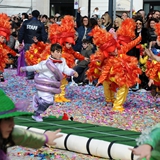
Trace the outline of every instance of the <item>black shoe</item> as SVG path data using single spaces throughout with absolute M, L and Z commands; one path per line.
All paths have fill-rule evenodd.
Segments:
M 154 97 L 157 95 L 156 88 L 155 84 L 154 86 L 153 84 L 151 87 L 151 95 Z
M 135 88 L 131 88 L 132 91 L 135 92 L 139 90 L 140 89 Z
M 79 82 L 78 85 L 79 86 L 83 86 L 83 82 Z
M 4 82 L 5 81 L 3 75 L 4 74 L 0 74 L 0 82 Z
M 35 78 L 33 77 L 27 77 L 26 80 L 33 80 Z

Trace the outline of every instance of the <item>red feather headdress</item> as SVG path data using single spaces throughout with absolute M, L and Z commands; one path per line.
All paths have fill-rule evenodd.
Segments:
M 0 35 L 5 37 L 7 40 L 8 42 L 10 35 L 10 28 L 11 30 L 10 18 L 6 15 L 8 14 L 2 13 L 0 15 Z
M 156 23 L 155 26 L 155 31 L 159 42 L 160 40 L 160 23 Z
M 49 27 L 48 34 L 49 32 L 48 37 L 52 44 L 57 43 L 59 42 L 60 36 L 60 32 L 61 34 L 60 30 L 60 26 L 58 24 L 54 23 L 55 24 L 51 24 Z
M 134 20 L 130 18 L 128 18 L 124 20 L 121 25 L 116 32 L 117 34 L 117 41 L 119 45 L 120 48 L 120 45 L 125 45 L 130 42 L 135 38 L 135 34 L 136 24 Z
M 100 51 L 102 51 L 105 57 L 106 57 L 110 56 L 108 54 L 109 52 L 113 52 L 115 49 L 117 45 L 117 43 L 112 34 L 101 28 L 97 26 L 95 26 L 89 34 L 91 36 L 93 36 L 93 43 L 97 46 L 99 47 Z
M 60 32 L 61 32 L 59 43 L 62 45 L 66 42 L 73 44 L 75 44 L 74 35 L 75 35 L 74 22 L 73 16 L 67 15 L 61 20 Z
M 66 42 L 68 42 L 72 44 L 75 44 L 74 37 L 75 33 L 74 24 L 74 20 L 72 16 L 68 15 L 66 15 L 61 21 L 61 25 L 55 24 L 50 25 L 49 28 L 49 37 L 48 37 L 53 45 L 55 43 L 60 43 L 62 45 Z

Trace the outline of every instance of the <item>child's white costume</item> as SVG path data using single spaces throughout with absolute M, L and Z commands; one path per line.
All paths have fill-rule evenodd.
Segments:
M 34 80 L 35 80 L 35 84 L 37 89 L 37 95 L 33 97 L 35 98 L 33 100 L 35 111 L 35 116 L 38 116 L 46 110 L 49 106 L 53 104 L 54 99 L 54 95 L 61 92 L 60 87 L 61 83 L 60 83 L 63 77 L 62 73 L 63 73 L 69 76 L 73 76 L 74 70 L 68 67 L 64 58 L 62 58 L 58 61 L 55 60 L 50 57 L 49 59 L 42 61 L 41 62 L 37 64 L 32 66 L 22 67 L 22 71 L 36 71 L 37 73 Z

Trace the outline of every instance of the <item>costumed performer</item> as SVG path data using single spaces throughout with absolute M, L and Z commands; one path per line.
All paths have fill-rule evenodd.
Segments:
M 59 43 L 63 46 L 62 51 L 62 57 L 65 58 L 67 65 L 71 68 L 75 67 L 76 66 L 75 61 L 77 59 L 81 61 L 84 60 L 88 61 L 90 59 L 86 57 L 85 57 L 78 52 L 75 52 L 72 47 L 75 43 L 74 37 L 75 37 L 74 20 L 72 16 L 67 15 L 61 20 L 60 31 L 60 36 L 58 33 Z M 70 99 L 67 99 L 65 95 L 66 95 L 66 91 L 65 90 L 68 83 L 67 79 L 66 81 L 66 77 L 65 75 L 61 82 L 61 93 L 55 95 L 55 102 L 70 102 Z M 54 34 L 53 30 L 51 33 L 51 34 L 53 33 Z M 53 25 L 49 26 L 52 27 L 52 26 Z
M 67 66 L 66 62 L 64 58 L 61 58 L 62 52 L 62 47 L 58 44 L 52 44 L 50 48 L 50 57 L 46 60 L 42 61 L 39 63 L 35 65 L 31 66 L 21 67 L 21 71 L 36 71 L 37 73 L 34 79 L 37 91 L 37 93 L 33 98 L 33 108 L 35 109 L 34 113 L 35 114 L 31 117 L 38 122 L 42 122 L 43 120 L 40 114 L 42 114 L 49 106 L 53 104 L 54 100 L 54 95 L 60 93 L 61 91 L 60 89 L 61 81 L 63 77 L 62 73 L 63 73 L 69 76 L 73 76 L 77 77 L 78 76 L 77 72 Z
M 117 41 L 117 49 L 120 50 L 122 45 L 123 46 L 124 46 L 131 42 L 131 41 L 135 39 L 135 31 L 136 25 L 134 20 L 130 18 L 128 18 L 124 20 L 121 25 L 115 33 L 113 30 L 111 30 L 109 31 Z M 107 102 L 108 102 L 114 103 L 115 99 L 115 92 L 111 89 L 110 88 L 111 85 L 105 81 L 103 83 L 104 93 L 106 101 Z M 132 50 L 133 46 L 131 44 L 131 47 L 126 54 L 128 55 L 129 53 L 133 51 Z M 140 42 L 140 38 L 138 38 L 136 43 Z M 109 104 L 111 103 L 107 103 Z
M 159 56 L 160 54 L 156 55 L 151 51 L 153 50 L 147 49 L 145 51 L 151 60 L 148 60 L 147 64 L 147 68 L 146 73 L 149 77 L 150 78 L 148 84 L 149 87 L 153 86 L 151 92 L 152 96 L 156 96 L 158 92 L 159 95 L 160 89 L 160 56 Z M 154 68 L 151 68 L 152 67 Z
M 11 28 L 10 19 L 7 15 L 8 14 L 2 13 L 0 15 L 0 81 L 3 82 L 4 82 L 4 78 L 3 75 L 4 69 L 6 65 L 8 62 L 8 53 L 12 54 L 14 56 L 18 56 L 18 54 L 10 48 L 4 43 L 6 39 L 8 41 L 10 37 L 11 32 Z
M 145 50 L 145 51 L 147 54 L 152 60 L 148 60 L 146 64 L 147 69 L 146 70 L 146 74 L 148 78 L 149 76 L 149 82 L 148 84 L 149 86 L 154 85 L 159 87 L 160 85 L 160 60 L 159 56 L 160 58 L 160 53 L 156 54 L 158 55 L 153 54 L 152 50 L 148 49 Z M 157 46 L 160 46 L 160 23 L 156 23 L 155 26 L 155 32 L 157 35 Z M 158 91 L 158 88 L 157 89 Z
M 145 48 L 147 44 L 145 43 L 146 41 L 145 37 L 148 35 L 144 36 L 144 32 L 146 32 L 145 28 L 142 32 L 136 32 L 135 34 L 135 30 L 137 30 L 137 20 L 141 20 L 140 19 L 136 19 L 136 23 L 133 19 L 130 18 L 127 18 L 127 19 L 123 21 L 121 26 L 119 28 L 116 33 L 117 33 L 117 40 L 120 45 L 125 45 L 133 40 L 137 37 L 140 35 L 138 34 L 140 34 L 142 38 L 140 43 L 138 44 L 126 53 L 128 56 L 132 56 L 136 57 L 139 61 L 140 63 L 138 64 L 142 71 L 142 74 L 138 76 L 141 81 L 140 85 L 138 84 L 135 85 L 130 88 L 135 91 L 139 89 L 140 88 L 146 88 L 148 85 L 148 79 L 145 74 L 144 69 L 145 71 L 145 60 L 148 58 L 145 58 L 145 55 L 143 55 Z M 139 60 L 139 56 L 141 57 Z M 138 24 L 140 24 L 139 22 Z M 143 43 L 145 44 L 142 44 Z
M 137 138 L 137 143 L 138 147 L 133 149 L 129 149 L 132 150 L 133 154 L 136 155 L 140 156 L 139 159 L 145 158 L 142 160 L 159 160 L 160 158 L 160 144 L 159 146 L 160 142 L 160 124 L 158 124 L 150 128 L 145 129 L 147 130 L 142 131 L 142 133 L 138 139 Z
M 123 46 L 123 45 L 119 46 L 117 42 L 111 33 L 105 31 L 105 30 L 98 27 L 96 27 L 91 31 L 90 36 L 93 36 L 93 41 L 95 45 L 99 48 L 95 55 L 91 56 L 91 61 L 89 67 L 90 67 L 88 71 L 87 72 L 88 79 L 91 81 L 98 78 L 98 84 L 105 82 L 105 91 L 104 89 L 106 101 L 114 103 L 113 104 L 113 110 L 116 111 L 122 111 L 124 110 L 123 105 L 126 99 L 128 92 L 129 87 L 133 86 L 135 84 L 140 82 L 138 75 L 141 74 L 141 70 L 138 67 L 138 62 L 136 58 L 134 57 L 127 56 L 126 53 L 131 49 L 138 43 L 140 42 L 141 38 L 140 36 L 136 39 Z M 114 92 L 116 92 L 116 96 L 114 100 Z
M 24 146 L 22 147 L 27 147 L 37 149 L 47 144 L 51 146 L 55 145 L 54 140 L 62 136 L 63 135 L 59 134 L 60 130 L 56 130 L 55 132 L 51 131 L 46 131 L 45 134 L 41 134 L 31 131 L 33 132 L 20 128 L 14 127 L 14 117 L 19 116 L 31 115 L 32 113 L 27 112 L 23 112 L 17 111 L 17 110 L 12 100 L 5 94 L 3 90 L 0 90 L 0 135 L 0 152 L 1 160 L 9 160 L 7 157 L 7 148 L 17 145 Z

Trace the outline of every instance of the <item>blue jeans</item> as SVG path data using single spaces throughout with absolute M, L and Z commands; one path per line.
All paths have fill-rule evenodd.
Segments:
M 26 75 L 28 79 L 32 78 L 30 79 L 34 78 L 34 72 L 26 72 Z M 24 48 L 25 53 L 27 50 L 29 50 L 29 49 L 32 44 L 29 44 L 25 43 Z M 26 66 L 27 66 L 26 60 L 25 62 Z

